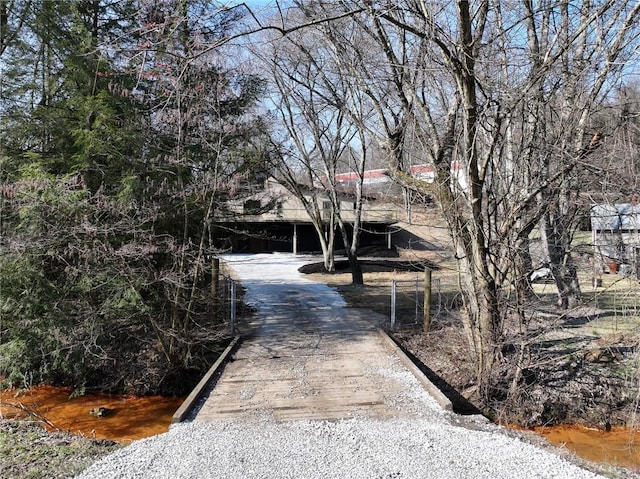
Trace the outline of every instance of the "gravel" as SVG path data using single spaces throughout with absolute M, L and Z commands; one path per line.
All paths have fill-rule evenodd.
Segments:
M 324 421 L 305 421 L 278 423 L 267 417 L 259 417 L 249 422 L 186 423 L 175 425 L 167 433 L 139 441 L 97 462 L 77 477 L 81 479 L 100 478 L 317 478 L 383 479 L 400 478 L 591 478 L 602 477 L 577 466 L 544 449 L 507 435 L 496 426 L 486 424 L 475 430 L 423 418 L 385 420 L 351 419 L 334 422 Z

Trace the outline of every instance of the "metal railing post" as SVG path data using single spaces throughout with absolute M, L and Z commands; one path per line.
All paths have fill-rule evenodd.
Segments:
M 211 261 L 211 300 L 213 316 L 212 318 L 214 322 L 218 320 L 218 292 L 219 286 L 220 266 L 220 262 L 219 258 L 214 257 Z
M 395 332 L 396 314 L 396 298 L 397 282 L 394 280 L 392 280 L 391 295 L 391 307 L 390 330 Z
M 230 316 L 230 325 L 231 335 L 235 334 L 236 310 L 236 283 L 234 280 L 230 280 L 230 302 L 231 300 L 230 309 L 231 309 Z

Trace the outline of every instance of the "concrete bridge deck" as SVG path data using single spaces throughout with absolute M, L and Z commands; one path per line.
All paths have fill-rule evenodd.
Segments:
M 296 269 L 305 262 L 305 258 L 284 254 L 268 255 L 231 255 L 225 259 L 246 290 L 245 301 L 257 310 L 254 320 L 243 333 L 248 336 L 232 354 L 216 384 L 203 399 L 193 417 L 195 422 L 207 422 L 225 419 L 253 418 L 264 415 L 277 420 L 328 420 L 358 417 L 381 418 L 421 416 L 428 409 L 443 409 L 422 385 L 431 386 L 425 378 L 415 379 L 416 372 L 393 344 L 376 326 L 384 319 L 374 313 L 346 308 L 340 296 L 328 286 L 302 279 Z M 433 387 L 432 393 L 446 408 L 447 400 Z

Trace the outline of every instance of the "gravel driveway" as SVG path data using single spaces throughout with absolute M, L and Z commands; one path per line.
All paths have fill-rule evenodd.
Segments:
M 482 421 L 464 418 L 443 410 L 424 390 L 413 376 L 392 361 L 386 366 L 372 365 L 375 374 L 392 378 L 403 386 L 403 394 L 385 399 L 389 405 L 410 410 L 411 415 L 382 419 L 359 413 L 347 419 L 281 421 L 269 409 L 258 409 L 237 419 L 226 418 L 206 423 L 194 421 L 172 426 L 169 432 L 136 442 L 95 463 L 78 478 L 313 478 L 324 479 L 337 478 L 362 479 L 380 478 L 591 478 L 602 477 L 566 461 L 548 450 L 522 441 L 504 429 Z M 335 333 L 348 325 L 335 319 L 348 317 L 343 301 L 332 289 L 300 277 L 296 269 L 310 259 L 286 254 L 235 256 L 226 258 L 247 290 L 245 300 L 258 310 L 257 320 L 251 327 L 264 334 L 280 332 L 283 323 L 263 321 L 283 312 L 289 298 L 295 298 L 294 311 L 324 311 L 323 320 L 310 331 L 308 322 L 301 328 L 311 335 L 321 331 Z M 370 323 L 364 318 L 355 318 L 356 322 Z

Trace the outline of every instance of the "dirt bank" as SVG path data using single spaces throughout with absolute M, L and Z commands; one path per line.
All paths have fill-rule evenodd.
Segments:
M 481 403 L 475 392 L 475 376 L 465 337 L 460 327 L 444 324 L 425 334 L 419 331 L 403 331 L 396 334 L 398 341 L 432 372 L 497 422 L 515 424 L 525 427 L 571 423 L 606 430 L 616 425 L 636 427 L 638 379 L 635 350 L 636 337 L 613 335 L 598 338 L 580 337 L 549 343 L 529 351 L 522 377 L 514 384 L 517 348 L 507 347 L 493 379 L 497 394 L 490 403 Z M 602 359 L 594 361 L 590 354 L 603 354 Z M 610 351 L 618 358 L 608 362 Z M 626 354 L 619 351 L 631 351 Z

